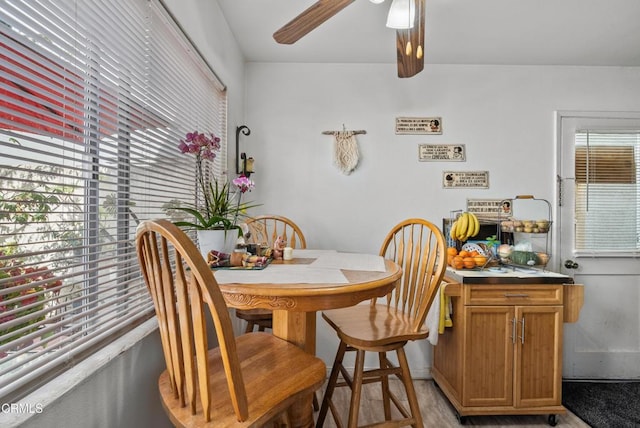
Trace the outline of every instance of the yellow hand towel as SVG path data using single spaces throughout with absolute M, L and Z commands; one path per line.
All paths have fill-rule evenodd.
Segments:
M 440 310 L 438 334 L 444 333 L 446 327 L 451 327 L 453 326 L 451 318 L 451 301 L 450 297 L 445 294 L 446 287 L 447 283 L 442 283 L 440 287 Z

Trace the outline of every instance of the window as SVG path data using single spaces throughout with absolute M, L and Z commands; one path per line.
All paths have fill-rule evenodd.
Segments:
M 638 165 L 640 164 L 640 132 L 586 131 L 578 131 L 575 136 L 576 212 L 576 250 L 616 253 L 623 252 L 637 253 L 640 249 L 640 194 Z
M 153 315 L 153 307 L 139 272 L 134 242 L 136 226 L 143 219 L 168 216 L 176 203 L 195 202 L 195 158 L 181 155 L 177 147 L 180 139 L 189 131 L 212 132 L 221 137 L 223 148 L 216 162 L 208 166 L 213 175 L 220 176 L 226 161 L 226 99 L 224 87 L 175 25 L 158 0 L 114 0 L 107 2 L 80 0 L 26 0 L 0 3 L 0 397 L 14 399 Z

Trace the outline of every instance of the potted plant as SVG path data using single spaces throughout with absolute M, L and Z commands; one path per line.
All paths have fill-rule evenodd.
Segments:
M 212 161 L 216 158 L 216 154 L 220 149 L 220 139 L 213 134 L 207 134 L 196 132 L 186 134 L 186 138 L 180 140 L 179 149 L 183 154 L 194 154 L 196 158 L 196 176 L 203 201 L 202 205 L 180 206 L 173 208 L 189 214 L 194 217 L 192 222 L 183 220 L 173 222 L 178 226 L 196 231 L 201 252 L 205 257 L 208 252 L 213 249 L 225 252 L 232 252 L 238 237 L 242 235 L 242 230 L 238 222 L 245 217 L 247 209 L 258 205 L 242 201 L 242 195 L 254 187 L 254 182 L 244 175 L 237 177 L 230 183 L 226 181 L 221 183 L 216 178 L 212 183 L 205 175 L 203 162 L 207 160 Z

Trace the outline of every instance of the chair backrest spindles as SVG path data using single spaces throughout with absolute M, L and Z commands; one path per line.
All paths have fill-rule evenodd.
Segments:
M 387 235 L 380 250 L 380 255 L 399 264 L 403 270 L 403 275 L 396 288 L 387 295 L 387 305 L 410 315 L 414 320 L 413 330 L 417 331 L 423 325 L 430 307 L 438 290 L 446 269 L 446 242 L 440 229 L 429 221 L 422 219 L 412 218 L 404 221 L 395 226 Z
M 143 276 L 150 292 L 156 311 L 166 365 L 176 397 L 195 414 L 199 397 L 205 420 L 211 421 L 211 393 L 208 358 L 207 330 L 205 312 L 205 306 L 211 312 L 233 405 L 238 421 L 246 420 L 248 416 L 248 402 L 241 371 L 230 316 L 224 299 L 211 270 L 190 238 L 168 220 L 153 220 L 140 223 L 137 232 L 137 251 Z
M 246 219 L 246 222 L 251 233 L 250 242 L 258 244 L 266 243 L 268 245 L 272 245 L 280 235 L 290 247 L 305 249 L 306 245 L 305 236 L 299 227 L 291 220 L 286 217 L 277 215 L 262 215 Z

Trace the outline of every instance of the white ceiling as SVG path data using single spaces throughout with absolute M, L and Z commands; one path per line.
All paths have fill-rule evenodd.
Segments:
M 426 0 L 425 64 L 495 64 L 538 65 L 640 66 L 640 0 Z M 261 62 L 396 63 L 395 31 L 385 27 L 386 16 L 391 0 L 377 5 L 367 0 L 357 0 L 293 45 L 278 45 L 272 37 L 274 32 L 312 4 L 315 0 L 217 0 L 247 60 Z

